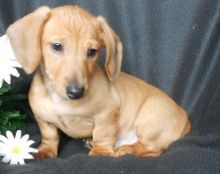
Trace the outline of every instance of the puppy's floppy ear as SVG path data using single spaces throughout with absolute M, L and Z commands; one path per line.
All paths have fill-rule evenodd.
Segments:
M 10 40 L 12 48 L 14 52 L 17 59 L 27 73 L 31 73 L 37 68 L 40 63 L 41 59 L 41 44 L 40 46 L 41 39 L 41 35 L 42 31 L 45 21 L 49 18 L 50 10 L 47 6 L 43 6 L 26 16 L 20 19 L 11 25 L 9 27 L 6 32 L 6 33 Z
M 108 77 L 110 81 L 112 81 L 116 80 L 120 72 L 122 59 L 122 53 L 123 47 L 119 37 L 118 36 L 110 27 L 102 16 L 98 16 L 97 19 L 99 22 L 100 30 L 99 32 L 100 38 L 103 43 L 103 47 L 107 48 L 106 49 L 106 52 L 105 69 Z

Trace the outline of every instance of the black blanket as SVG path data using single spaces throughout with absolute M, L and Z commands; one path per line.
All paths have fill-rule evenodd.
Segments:
M 117 158 L 105 157 L 88 157 L 88 151 L 81 140 L 75 140 L 63 135 L 59 151 L 59 157 L 52 159 L 40 160 L 34 160 L 28 161 L 26 165 L 22 166 L 17 165 L 11 166 L 0 162 L 0 173 L 4 174 L 29 173 L 35 174 L 44 173 L 58 174 L 63 173 L 94 174 L 98 173 L 121 174 L 127 173 L 132 174 L 150 173 L 151 174 L 171 174 L 175 173 L 188 174 L 220 174 L 220 168 L 220 55 L 220 0 L 112 0 L 41 0 L 2 0 L 0 3 L 0 34 L 4 34 L 8 25 L 42 5 L 47 5 L 51 7 L 66 4 L 77 4 L 93 13 L 95 15 L 102 15 L 107 19 L 112 27 L 118 34 L 121 38 L 124 44 L 124 57 L 122 70 L 143 79 L 165 91 L 168 94 L 179 104 L 189 112 L 193 130 L 190 135 L 173 143 L 165 153 L 158 157 L 153 157 L 139 158 L 129 155 Z M 31 117 L 33 117 L 26 101 L 22 106 L 23 110 L 28 113 L 29 117 L 28 122 L 28 132 L 38 145 L 40 140 L 38 127 Z M 31 77 L 23 74 L 23 80 L 13 83 L 18 91 L 27 93 Z

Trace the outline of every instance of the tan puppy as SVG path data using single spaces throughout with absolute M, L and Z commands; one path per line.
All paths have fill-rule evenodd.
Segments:
M 139 156 L 158 156 L 173 142 L 187 134 L 191 129 L 190 123 L 186 112 L 164 93 L 158 89 L 136 78 L 124 73 L 120 72 L 122 57 L 122 44 L 119 38 L 108 25 L 104 18 L 100 16 L 94 17 L 86 11 L 77 6 L 65 6 L 52 9 L 46 7 L 42 7 L 30 14 L 17 21 L 8 28 L 7 34 L 10 39 L 13 49 L 17 58 L 27 73 L 31 73 L 36 71 L 29 94 L 29 101 L 34 114 L 39 126 L 42 138 L 37 158 L 56 157 L 59 143 L 58 129 L 60 129 L 69 136 L 75 138 L 80 138 L 93 137 L 93 147 L 90 152 L 90 155 L 97 155 L 120 156 L 129 153 Z M 106 60 L 104 70 L 96 64 L 100 48 L 106 48 Z

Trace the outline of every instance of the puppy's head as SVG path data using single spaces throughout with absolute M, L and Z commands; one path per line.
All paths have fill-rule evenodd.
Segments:
M 110 81 L 114 81 L 119 74 L 121 65 L 122 55 L 122 45 L 119 38 L 109 26 L 103 17 L 94 17 L 86 11 L 77 6 L 66 6 L 52 9 L 45 7 L 41 7 L 35 11 L 12 24 L 7 30 L 7 34 L 11 42 L 12 47 L 17 58 L 26 72 L 31 73 L 39 68 L 51 84 L 55 92 L 64 98 L 75 99 L 81 98 L 85 92 L 89 87 L 89 79 L 91 79 L 96 70 L 96 64 L 100 48 L 106 48 L 106 55 L 105 68 L 107 76 Z

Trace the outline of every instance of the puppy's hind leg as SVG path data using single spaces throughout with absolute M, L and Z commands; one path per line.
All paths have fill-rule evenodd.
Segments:
M 163 152 L 161 151 L 151 151 L 147 148 L 148 147 L 140 142 L 136 142 L 135 144 L 129 145 L 124 145 L 119 148 L 116 152 L 116 156 L 121 156 L 127 154 L 131 154 L 139 157 L 152 156 L 158 156 Z
M 178 116 L 182 113 L 180 110 L 175 104 L 175 103 L 168 99 L 155 96 L 147 99 L 143 104 L 137 115 L 134 125 L 134 127 L 136 130 L 136 135 L 138 140 L 136 144 L 130 145 L 126 145 L 119 148 L 116 153 L 118 156 L 123 155 L 127 153 L 133 154 L 137 156 L 157 156 L 161 154 L 171 143 L 181 137 L 181 116 Z

